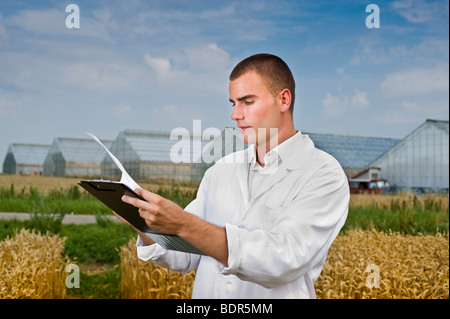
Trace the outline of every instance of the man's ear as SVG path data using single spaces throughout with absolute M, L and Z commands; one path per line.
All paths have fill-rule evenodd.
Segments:
M 292 99 L 290 90 L 286 88 L 287 89 L 283 89 L 279 94 L 279 99 L 281 103 L 280 106 L 280 111 L 282 112 L 286 112 L 289 110 L 291 103 Z

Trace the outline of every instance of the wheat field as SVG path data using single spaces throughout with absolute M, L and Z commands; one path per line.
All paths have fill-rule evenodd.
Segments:
M 317 298 L 344 299 L 367 298 L 401 299 L 399 298 L 420 299 L 449 298 L 449 233 L 413 236 L 401 234 L 353 229 L 339 234 L 330 249 L 322 272 L 315 284 Z M 50 234 L 43 235 L 23 229 L 0 242 L 0 298 L 67 298 L 64 279 L 68 276 L 64 271 L 68 262 L 64 254 L 64 238 Z M 139 260 L 136 254 L 135 240 L 120 248 L 121 268 L 120 298 L 190 298 L 195 277 L 195 271 L 186 274 L 181 274 L 153 264 Z M 449 204 L 448 196 L 415 196 L 411 194 L 391 195 L 375 195 L 359 194 L 351 196 L 350 207 L 374 207 L 389 212 L 401 209 L 418 208 L 448 214 Z M 8 187 L 13 184 L 16 189 L 35 187 L 44 192 L 53 189 L 61 189 L 73 187 L 79 180 L 78 178 L 62 178 L 35 176 L 13 176 L 0 174 L 0 186 Z M 140 184 L 147 189 L 158 188 L 159 184 Z M 195 187 L 189 185 L 191 192 Z
M 336 299 L 422 299 L 449 298 L 449 234 L 438 234 L 434 236 L 413 236 L 394 233 L 387 234 L 383 232 L 353 230 L 344 235 L 339 235 L 331 246 L 322 272 L 315 284 L 316 293 L 318 298 Z
M 330 250 L 323 270 L 315 284 L 317 299 L 449 299 L 449 234 L 438 234 L 434 236 L 407 236 L 396 233 L 386 234 L 382 232 L 372 231 L 351 230 L 346 234 L 341 234 L 337 237 Z M 189 298 L 192 292 L 192 288 L 195 272 L 191 272 L 184 275 L 153 264 L 139 260 L 136 255 L 135 239 L 121 249 L 122 283 L 121 281 L 122 297 L 129 298 Z
M 413 236 L 372 231 L 351 230 L 346 234 L 340 234 L 331 247 L 322 272 L 315 284 L 318 299 L 436 299 L 449 299 L 449 234 L 438 234 L 434 236 Z M 9 298 L 64 298 L 66 289 L 64 279 L 68 274 L 63 273 L 68 261 L 63 255 L 64 238 L 50 234 L 42 235 L 22 229 L 0 243 L 0 299 Z M 130 299 L 151 299 L 190 298 L 195 277 L 195 271 L 183 274 L 138 259 L 136 254 L 135 239 L 120 249 L 121 265 L 121 298 Z
M 149 262 L 144 262 L 137 257 L 136 248 L 136 240 L 131 240 L 127 245 L 123 246 L 120 252 L 121 260 L 121 297 L 127 299 L 189 299 L 192 294 L 193 283 L 195 278 L 195 271 L 191 271 L 185 274 L 182 274 Z
M 94 178 L 72 177 L 37 176 L 31 175 L 18 175 L 0 174 L 0 187 L 10 187 L 12 184 L 16 190 L 35 188 L 45 194 L 55 189 L 60 190 L 68 189 L 79 184 L 80 180 L 91 179 Z M 157 181 L 137 181 L 142 188 L 154 191 L 162 187 L 170 188 L 176 186 L 182 190 L 196 190 L 198 186 L 198 183 L 171 182 L 155 180 Z M 85 192 L 85 190 L 80 188 L 81 192 Z
M 42 235 L 26 229 L 22 229 L 17 232 L 11 238 L 7 238 L 0 243 L 0 299 L 33 299 L 64 298 L 66 290 L 64 270 L 68 261 L 63 255 L 64 245 L 64 239 L 56 235 Z

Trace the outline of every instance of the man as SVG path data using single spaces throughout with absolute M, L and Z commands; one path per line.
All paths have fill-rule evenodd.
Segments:
M 201 250 L 206 256 L 166 250 L 138 231 L 138 257 L 182 272 L 197 269 L 192 298 L 315 298 L 314 283 L 321 271 L 329 248 L 345 221 L 348 209 L 349 193 L 347 179 L 337 161 L 329 155 L 315 148 L 313 142 L 305 135 L 295 129 L 292 114 L 295 96 L 295 83 L 290 70 L 283 60 L 270 54 L 258 54 L 245 59 L 237 65 L 230 75 L 229 94 L 233 109 L 232 116 L 249 147 L 245 150 L 225 156 L 207 171 L 199 187 L 196 199 L 183 209 L 171 201 L 145 190 L 137 191 L 147 202 L 127 196 L 122 197 L 124 201 L 139 208 L 139 212 L 149 226 L 163 233 L 177 234 Z

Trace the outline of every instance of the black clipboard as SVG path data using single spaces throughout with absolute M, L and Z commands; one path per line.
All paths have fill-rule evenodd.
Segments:
M 136 228 L 144 233 L 157 243 L 166 249 L 179 251 L 196 254 L 205 255 L 201 251 L 182 238 L 172 234 L 163 234 L 151 228 L 146 224 L 144 219 L 139 215 L 138 208 L 135 207 L 122 201 L 121 198 L 124 194 L 131 196 L 144 200 L 144 199 L 137 194 L 125 184 L 119 182 L 100 180 L 87 181 L 80 181 L 79 185 L 85 189 L 111 209 L 126 220 Z

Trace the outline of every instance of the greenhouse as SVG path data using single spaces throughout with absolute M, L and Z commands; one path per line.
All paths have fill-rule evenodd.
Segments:
M 157 179 L 180 180 L 189 181 L 193 179 L 192 172 L 192 166 L 201 160 L 201 150 L 210 140 L 202 140 L 201 137 L 193 136 L 185 129 L 174 130 L 170 133 L 166 132 L 145 131 L 139 130 L 127 130 L 120 132 L 110 149 L 113 154 L 117 157 L 132 178 L 138 180 L 153 180 Z M 109 156 L 105 156 L 101 164 L 101 173 L 102 177 L 113 178 L 120 178 L 120 171 Z
M 449 121 L 426 120 L 425 122 L 408 135 L 396 145 L 371 163 L 370 166 L 380 167 L 380 177 L 386 179 L 393 185 L 398 187 L 415 188 L 430 188 L 436 190 L 449 188 Z
M 340 164 L 348 177 L 350 177 L 356 174 L 366 167 L 377 158 L 401 141 L 399 139 L 355 136 L 342 135 L 307 133 L 314 143 L 316 147 L 332 155 Z
M 363 169 L 370 163 L 400 141 L 398 139 L 366 137 L 327 134 L 305 133 L 310 137 L 316 147 L 332 155 L 341 165 L 346 173 L 347 177 L 354 175 Z M 203 160 L 201 164 L 194 165 L 193 170 L 201 178 L 208 167 L 212 166 L 217 160 L 226 155 L 237 150 L 243 149 L 247 146 L 243 144 L 241 135 L 237 129 L 227 128 L 222 133 L 222 139 L 218 139 L 206 147 L 203 151 L 202 159 L 208 159 L 211 153 L 213 156 L 213 162 Z M 213 149 L 222 149 L 221 153 Z
M 49 176 L 74 176 L 95 177 L 99 177 L 101 172 L 101 162 L 106 153 L 97 142 L 92 139 L 64 138 L 55 138 L 49 150 L 44 162 L 44 175 Z M 112 145 L 112 141 L 101 141 L 108 148 Z
M 28 144 L 12 143 L 9 147 L 3 163 L 3 173 L 10 174 L 42 174 L 44 161 L 50 147 L 50 145 Z

